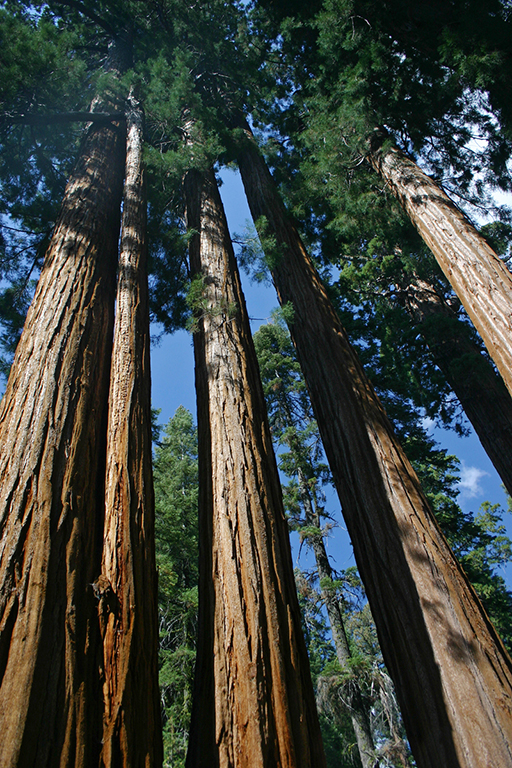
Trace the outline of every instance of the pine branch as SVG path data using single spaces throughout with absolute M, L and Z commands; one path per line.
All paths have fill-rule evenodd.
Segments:
M 10 115 L 6 114 L 2 116 L 1 121 L 3 123 L 35 125 L 49 125 L 68 122 L 92 122 L 96 123 L 105 122 L 110 122 L 116 120 L 124 120 L 126 115 L 122 112 L 113 113 L 91 112 L 66 112 L 68 113 L 44 114 L 30 114 Z
M 56 4 L 73 8 L 103 29 L 109 36 L 113 38 L 117 37 L 118 33 L 109 23 L 89 9 L 79 0 L 55 0 Z

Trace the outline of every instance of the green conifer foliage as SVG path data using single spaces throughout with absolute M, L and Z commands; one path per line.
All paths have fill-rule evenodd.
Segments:
M 154 472 L 156 515 L 156 554 L 159 580 L 160 662 L 160 680 L 163 716 L 164 740 L 164 765 L 175 768 L 183 767 L 186 754 L 191 708 L 197 625 L 198 544 L 197 537 L 198 472 L 197 455 L 197 432 L 190 413 L 181 405 L 165 427 L 163 439 L 155 449 Z
M 364 355 L 365 365 L 378 385 L 379 394 L 399 436 L 405 451 L 415 470 L 443 532 L 462 565 L 508 649 L 512 651 L 512 595 L 499 572 L 501 567 L 512 560 L 511 542 L 503 524 L 504 509 L 487 502 L 476 513 L 464 513 L 458 503 L 459 460 L 439 446 L 423 427 L 421 411 L 406 403 L 407 389 L 403 382 L 400 369 L 389 366 L 383 371 L 380 350 L 371 350 L 371 344 L 361 345 L 360 352 Z M 300 530 L 303 526 L 300 492 L 295 478 L 300 465 L 306 473 L 312 494 L 317 494 L 319 509 L 323 513 L 322 487 L 331 482 L 328 467 L 324 464 L 321 441 L 312 413 L 306 388 L 289 334 L 281 320 L 261 327 L 254 336 L 272 428 L 273 439 L 279 447 L 280 467 L 291 481 L 284 486 L 284 497 L 293 526 Z M 289 450 L 294 441 L 299 450 Z M 307 541 L 308 531 L 303 530 L 302 537 Z

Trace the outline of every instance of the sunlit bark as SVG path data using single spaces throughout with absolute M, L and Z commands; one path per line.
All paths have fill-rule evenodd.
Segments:
M 382 177 L 400 202 L 423 239 L 429 247 L 482 338 L 508 389 L 512 395 L 512 275 L 505 265 L 465 216 L 453 203 L 438 184 L 429 177 L 409 158 L 395 147 L 383 149 L 373 149 L 368 158 L 372 166 Z
M 299 357 L 357 561 L 377 627 L 385 662 L 394 680 L 413 754 L 422 768 L 512 765 L 512 663 L 469 583 L 449 549 L 429 509 L 414 472 L 396 440 L 390 424 L 352 348 L 296 230 L 286 214 L 268 170 L 246 128 L 247 140 L 238 160 L 253 217 L 277 245 L 269 260 L 281 305 L 291 305 L 290 329 Z
M 320 767 L 325 765 L 307 657 L 302 632 L 287 529 L 259 374 L 244 300 L 223 210 L 213 173 L 190 172 L 185 183 L 188 227 L 198 232 L 190 242 L 190 260 L 197 287 L 195 347 L 200 473 L 200 604 L 198 650 L 194 700 L 187 768 L 219 768 Z

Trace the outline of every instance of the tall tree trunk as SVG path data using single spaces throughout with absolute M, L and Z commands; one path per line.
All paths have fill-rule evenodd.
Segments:
M 368 159 L 372 166 L 382 177 L 398 199 L 425 242 L 429 247 L 482 338 L 508 389 L 512 395 L 512 275 L 502 261 L 440 187 L 403 153 L 396 148 L 381 149 L 372 147 Z M 382 137 L 376 136 L 373 144 L 378 144 Z
M 342 605 L 334 588 L 332 570 L 327 554 L 323 537 L 320 533 L 309 536 L 309 541 L 314 554 L 320 586 L 322 600 L 326 608 L 336 652 L 338 662 L 342 668 L 349 672 L 352 655 L 344 625 Z M 371 731 L 369 713 L 364 701 L 362 691 L 356 678 L 351 682 L 350 695 L 346 698 L 348 705 L 350 717 L 356 739 L 359 755 L 363 768 L 377 768 L 379 764 Z M 298 467 L 299 490 L 304 509 L 306 525 L 320 529 L 320 516 L 313 506 L 306 478 L 302 469 Z
M 224 214 L 213 173 L 189 172 L 185 184 L 188 227 L 197 232 L 190 242 L 191 270 L 202 289 L 196 305 L 200 308 L 194 338 L 198 416 L 200 476 L 200 614 L 194 703 L 187 768 L 224 768 L 309 767 L 325 765 L 307 655 L 302 634 L 288 534 L 258 368 L 247 313 Z
M 293 224 L 288 219 L 270 175 L 246 127 L 247 139 L 238 161 L 254 221 L 265 217 L 268 233 L 275 238 L 277 255 L 272 256 L 273 277 L 281 304 L 294 306 L 290 329 L 297 350 L 359 568 L 375 620 L 384 657 L 395 684 L 413 754 L 420 768 L 447 766 L 471 768 L 494 765 L 512 766 L 512 663 L 475 594 L 437 526 L 413 470 L 395 438 L 391 426 L 355 354 Z
M 104 718 L 103 745 L 100 764 L 108 768 L 161 765 L 162 755 L 160 704 L 158 681 L 158 633 L 156 572 L 154 542 L 154 503 L 152 479 L 149 335 L 146 230 L 147 207 L 142 159 L 143 115 L 136 101 L 131 97 L 127 114 L 127 149 L 115 326 L 112 358 L 108 421 L 105 502 L 105 526 L 101 575 L 96 583 L 104 662 Z
M 453 390 L 487 453 L 508 491 L 512 496 L 512 400 L 500 376 L 496 374 L 491 364 L 482 354 L 470 335 L 469 330 L 457 317 L 455 313 L 438 293 L 432 284 L 415 276 L 404 291 L 400 292 L 400 300 L 423 336 L 432 354 L 434 360 L 445 376 L 448 383 Z
M 0 410 L 0 532 L 0 679 L 1 767 L 80 766 L 87 768 L 97 764 L 101 737 L 101 686 L 98 675 L 101 651 L 93 586 L 100 569 L 104 493 L 106 421 L 124 152 L 124 130 L 111 124 L 89 129 L 79 162 L 70 181 L 18 348 Z

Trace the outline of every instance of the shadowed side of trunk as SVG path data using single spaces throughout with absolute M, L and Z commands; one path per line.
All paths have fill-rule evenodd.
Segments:
M 265 217 L 265 234 L 275 238 L 277 253 L 271 256 L 273 277 L 281 304 L 294 307 L 290 330 L 297 350 L 359 568 L 374 616 L 385 661 L 395 683 L 412 751 L 419 766 L 433 768 L 443 765 L 471 767 L 495 764 L 512 766 L 512 664 L 501 642 L 437 526 L 413 470 L 397 442 L 391 426 L 351 346 L 295 228 L 287 216 L 267 168 L 246 127 L 247 141 L 238 159 L 253 219 L 259 223 Z
M 97 762 L 101 736 L 101 693 L 98 669 L 101 653 L 93 586 L 100 569 L 105 463 L 105 437 L 124 150 L 124 128 L 111 125 L 89 129 L 76 170 L 66 188 L 65 197 L 18 348 L 0 410 L 0 533 L 0 677 L 1 767 L 90 766 Z
M 200 617 L 195 692 L 187 767 L 260 768 L 271 766 L 315 768 L 325 765 L 293 574 L 288 532 L 249 322 L 223 210 L 213 173 L 190 172 L 185 182 L 188 227 L 198 232 L 190 242 L 190 259 L 196 287 L 197 329 L 194 335 L 198 408 L 200 479 Z
M 161 721 L 158 682 L 158 638 L 156 572 L 154 545 L 154 504 L 152 479 L 148 287 L 147 280 L 146 217 L 147 208 L 142 160 L 143 115 L 135 100 L 131 98 L 127 115 L 127 149 L 115 325 L 110 384 L 105 501 L 105 525 L 102 572 L 96 583 L 104 662 L 104 718 L 103 745 L 100 764 L 108 768 L 124 766 L 159 766 L 162 760 Z
M 374 169 L 380 174 L 403 207 L 421 236 L 433 254 L 483 340 L 490 356 L 496 365 L 508 390 L 512 396 L 512 275 L 505 265 L 465 216 L 454 204 L 438 184 L 431 179 L 409 158 L 395 147 L 378 149 L 379 135 L 373 142 L 378 146 L 370 152 L 368 159 Z
M 472 339 L 469 331 L 430 283 L 415 276 L 406 288 L 399 292 L 399 298 L 426 341 L 434 360 L 445 376 L 448 383 L 453 390 L 487 453 L 508 491 L 512 496 L 512 399 L 500 377 Z

